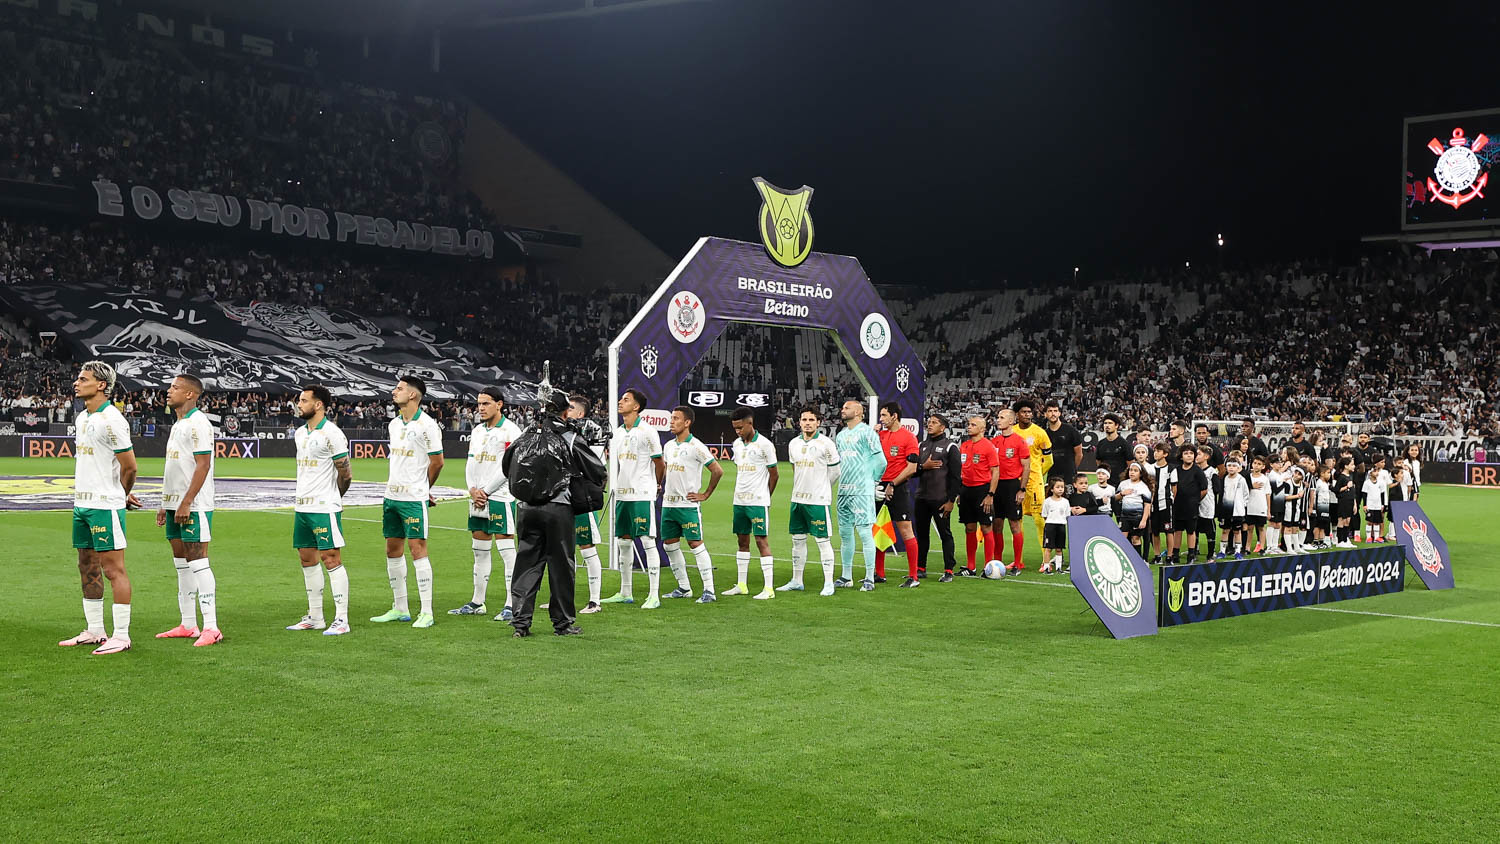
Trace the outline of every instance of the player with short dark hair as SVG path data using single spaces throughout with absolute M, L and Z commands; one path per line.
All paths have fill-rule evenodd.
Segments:
M 1048 478 L 1059 477 L 1063 478 L 1066 486 L 1071 484 L 1073 476 L 1082 460 L 1082 435 L 1075 425 L 1062 421 L 1060 402 L 1056 399 L 1047 399 L 1044 408 L 1045 426 L 1052 448 L 1053 465 L 1048 471 Z
M 297 401 L 298 414 L 306 423 L 295 431 L 297 470 L 292 543 L 299 556 L 308 602 L 308 613 L 298 622 L 288 626 L 288 630 L 324 630 L 324 568 L 333 592 L 335 618 L 322 635 L 341 635 L 349 633 L 348 612 L 349 579 L 341 558 L 341 549 L 345 543 L 341 522 L 342 500 L 352 481 L 348 443 L 342 431 L 326 417 L 332 401 L 331 392 L 320 383 L 303 386 Z
M 575 542 L 585 566 L 589 598 L 585 607 L 580 610 L 579 614 L 591 614 L 601 611 L 602 564 L 596 547 L 602 540 L 602 532 L 599 525 L 599 510 L 589 513 L 575 514 L 574 519 Z M 587 418 L 590 405 L 588 398 L 580 394 L 573 394 L 567 397 L 568 406 L 565 412 L 565 419 L 578 427 L 578 432 L 588 446 L 602 462 L 604 458 L 603 431 L 597 424 Z
M 691 407 L 680 405 L 673 409 L 669 425 L 672 436 L 662 448 L 665 471 L 662 522 L 662 543 L 678 586 L 667 598 L 691 598 L 693 593 L 681 544 L 685 540 L 693 554 L 703 583 L 703 591 L 698 603 L 710 603 L 716 599 L 711 558 L 704 541 L 701 503 L 709 499 L 725 474 L 714 455 L 704 443 L 693 436 L 690 428 L 696 416 Z M 701 488 L 702 471 L 706 468 L 711 473 L 707 490 Z
M 753 410 L 747 407 L 739 407 L 730 418 L 736 437 L 732 449 L 737 470 L 733 507 L 733 528 L 738 544 L 736 556 L 737 581 L 735 586 L 723 593 L 728 596 L 749 594 L 748 579 L 751 539 L 752 535 L 758 552 L 763 578 L 763 589 L 753 597 L 759 601 L 775 598 L 774 577 L 774 559 L 769 548 L 769 509 L 779 477 L 777 456 L 772 441 L 756 432 Z
M 835 590 L 834 555 L 830 535 L 832 490 L 840 475 L 840 459 L 837 447 L 832 439 L 820 433 L 821 416 L 816 408 L 810 405 L 803 408 L 797 417 L 801 433 L 788 444 L 789 461 L 793 464 L 793 483 L 788 525 L 792 541 L 792 578 L 776 591 L 803 591 L 803 571 L 807 558 L 807 540 L 810 534 L 818 546 L 824 581 L 820 596 L 832 596 Z
M 194 646 L 209 646 L 223 639 L 217 621 L 216 580 L 207 557 L 214 511 L 214 434 L 212 425 L 197 406 L 203 392 L 202 380 L 188 374 L 179 374 L 167 388 L 166 405 L 177 417 L 170 431 L 163 473 L 162 502 L 156 514 L 156 524 L 164 529 L 171 549 L 178 582 L 179 626 L 158 634 L 156 638 L 195 638 Z M 202 628 L 196 623 L 200 607 L 203 615 Z
M 499 387 L 484 387 L 477 393 L 475 408 L 480 422 L 470 432 L 468 453 L 465 465 L 465 478 L 470 504 L 467 527 L 471 533 L 471 547 L 473 554 L 473 591 L 470 601 L 448 613 L 455 615 L 486 615 L 487 585 L 492 571 L 492 548 L 498 548 L 502 559 L 505 594 L 504 605 L 496 620 L 511 621 L 514 615 L 511 589 L 515 566 L 518 507 L 501 466 L 507 449 L 522 435 L 521 427 L 506 417 L 503 393 Z
M 382 532 L 385 539 L 386 566 L 393 597 L 392 607 L 386 612 L 370 619 L 373 623 L 410 622 L 415 629 L 431 628 L 435 622 L 432 609 L 433 587 L 433 568 L 428 555 L 429 508 L 434 502 L 431 491 L 444 465 L 442 430 L 431 416 L 422 412 L 421 403 L 425 395 L 425 381 L 414 375 L 402 375 L 390 394 L 397 412 L 388 425 L 388 480 L 382 506 Z M 409 547 L 419 593 L 420 611 L 413 622 L 408 605 L 406 551 Z
M 648 574 L 649 593 L 641 609 L 654 609 L 660 606 L 659 590 L 660 560 L 656 545 L 657 527 L 655 501 L 666 476 L 660 437 L 641 417 L 646 401 L 644 394 L 635 389 L 625 389 L 617 401 L 617 409 L 622 422 L 614 431 L 610 440 L 609 455 L 615 469 L 611 477 L 613 504 L 612 518 L 613 560 L 619 567 L 621 578 L 620 591 L 602 603 L 633 603 L 633 564 L 635 540 L 640 540 Z

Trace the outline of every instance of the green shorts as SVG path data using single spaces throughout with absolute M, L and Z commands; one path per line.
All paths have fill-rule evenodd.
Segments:
M 126 509 L 115 510 L 74 507 L 73 512 L 73 548 L 97 551 L 124 550 L 127 546 L 125 528 Z
M 614 501 L 613 519 L 613 536 L 621 538 L 656 537 L 654 502 L 648 501 L 618 501 Z
M 488 500 L 488 516 L 476 516 L 472 507 L 468 519 L 468 530 L 488 533 L 494 535 L 512 535 L 516 534 L 517 512 L 517 503 L 492 500 Z
M 789 533 L 794 536 L 809 534 L 816 538 L 828 538 L 830 534 L 830 509 L 828 505 L 795 503 L 791 504 L 788 523 Z
M 341 521 L 341 513 L 314 513 L 294 512 L 293 543 L 294 548 L 315 548 L 320 550 L 341 549 L 345 544 Z
M 733 507 L 733 533 L 738 535 L 768 536 L 768 506 L 735 505 Z
M 387 498 L 383 500 L 382 529 L 384 538 L 413 539 L 426 539 L 428 531 L 427 516 L 427 506 L 425 502 L 407 501 L 396 501 Z
M 602 542 L 602 532 L 599 526 L 597 511 L 588 513 L 575 515 L 575 541 L 577 546 L 593 546 Z
M 662 512 L 661 538 L 667 541 L 686 539 L 690 541 L 702 542 L 701 512 L 699 507 L 665 507 Z
M 175 510 L 168 510 L 165 526 L 165 535 L 168 540 L 176 539 L 188 543 L 207 543 L 211 541 L 211 529 L 214 511 L 190 511 L 190 518 L 188 524 L 178 524 L 175 520 Z

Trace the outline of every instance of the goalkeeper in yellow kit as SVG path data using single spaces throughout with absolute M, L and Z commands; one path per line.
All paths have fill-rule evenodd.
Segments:
M 1029 476 L 1027 480 L 1022 508 L 1022 514 L 1032 516 L 1036 527 L 1038 547 L 1042 545 L 1044 520 L 1042 514 L 1045 480 L 1053 462 L 1051 441 L 1045 428 L 1034 423 L 1036 404 L 1030 398 L 1020 398 L 1012 406 L 1018 420 L 1012 430 L 1026 441 L 1031 455 Z M 1022 569 L 1025 565 L 1017 561 Z

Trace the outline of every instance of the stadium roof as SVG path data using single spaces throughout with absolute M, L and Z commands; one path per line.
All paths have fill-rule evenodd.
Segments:
M 165 0 L 168 5 L 230 19 L 260 22 L 301 29 L 376 35 L 404 31 L 423 32 L 438 28 L 469 28 L 502 26 L 549 20 L 590 17 L 706 0 L 321 0 L 315 3 L 304 0 L 258 0 L 253 5 L 237 0 Z

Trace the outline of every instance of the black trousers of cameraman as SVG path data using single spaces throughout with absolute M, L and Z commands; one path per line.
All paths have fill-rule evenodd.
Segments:
M 562 502 L 536 506 L 522 504 L 518 507 L 517 552 L 512 584 L 513 627 L 518 631 L 529 631 L 543 571 L 546 570 L 550 591 L 549 614 L 555 631 L 562 630 L 573 624 L 576 616 L 575 599 L 574 519 L 571 506 Z
M 935 522 L 941 541 L 945 571 L 950 571 L 956 566 L 954 540 L 951 528 L 951 513 L 942 513 L 943 501 L 928 501 L 918 498 L 915 503 L 915 532 L 918 543 L 918 567 L 925 572 L 930 542 L 930 526 Z

